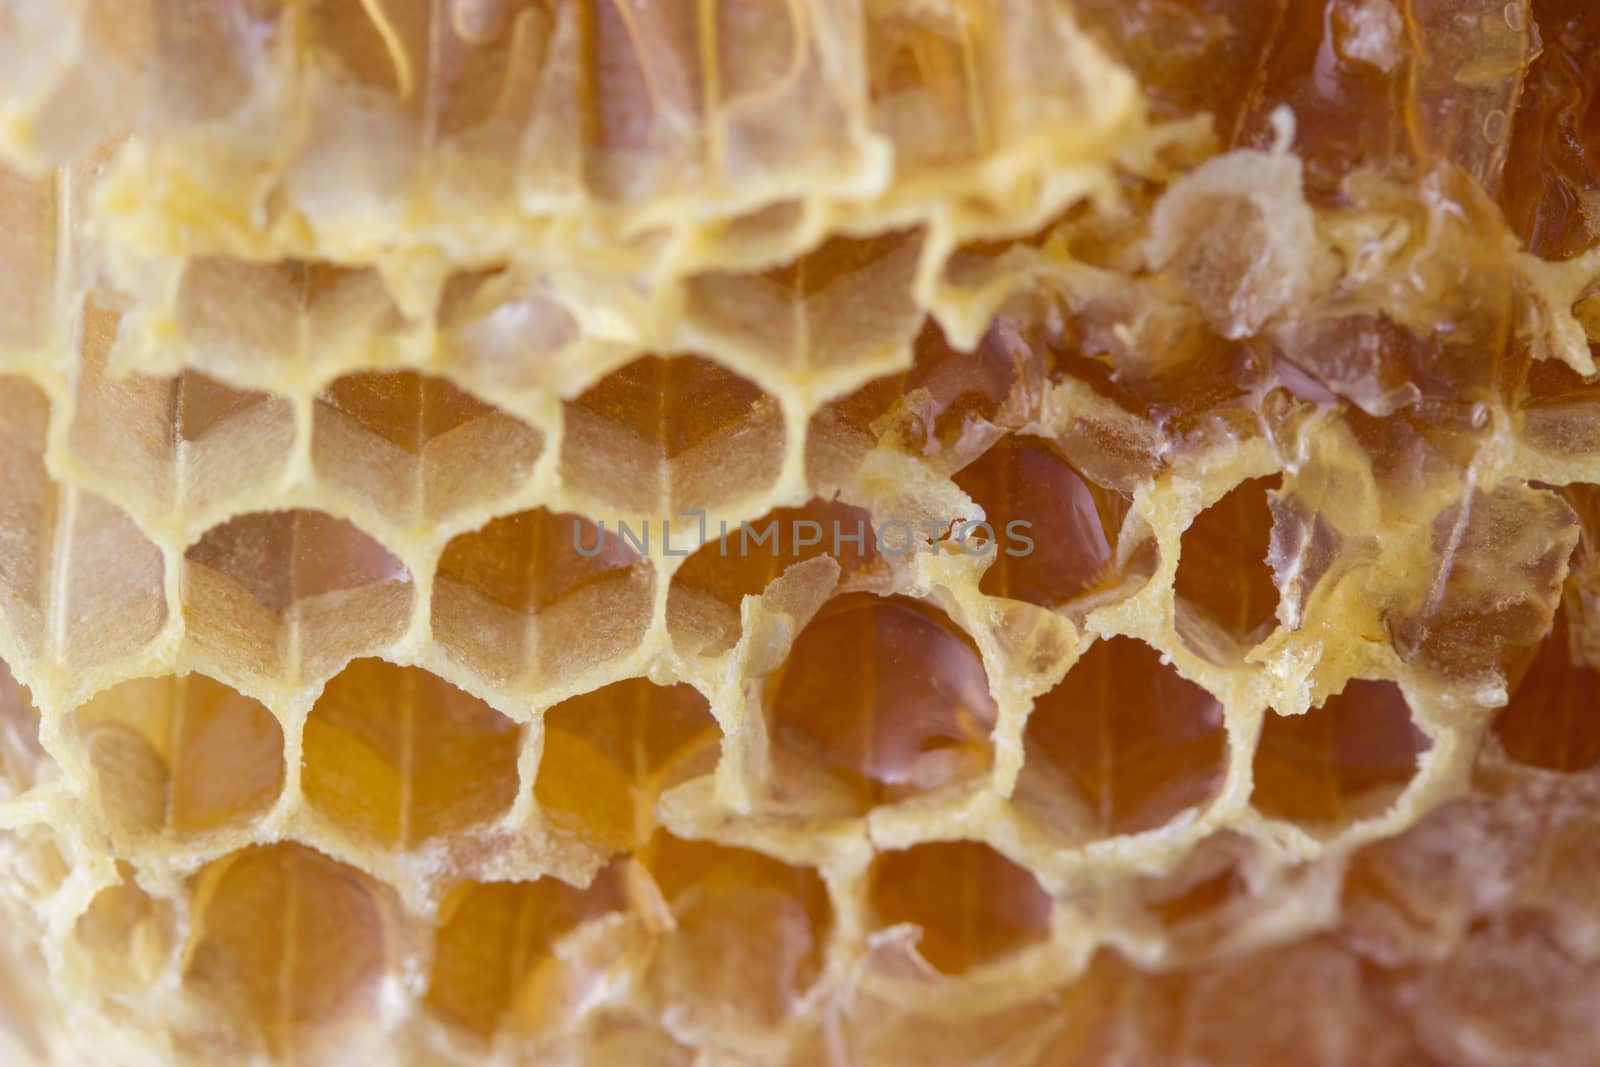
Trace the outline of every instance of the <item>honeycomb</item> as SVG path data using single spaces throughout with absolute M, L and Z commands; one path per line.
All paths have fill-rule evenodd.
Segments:
M 1600 6 L 1572 0 L 15 0 L 0 8 L 0 1058 L 9 1064 L 504 1064 L 792 1067 L 1545 1066 L 1600 1064 L 1600 242 Z

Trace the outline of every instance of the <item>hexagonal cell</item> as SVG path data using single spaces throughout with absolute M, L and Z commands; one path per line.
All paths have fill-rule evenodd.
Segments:
M 1553 456 L 1594 456 L 1600 449 L 1600 386 L 1558 360 L 1537 360 L 1528 369 L 1528 378 L 1517 396 L 1517 431 L 1529 445 Z
M 1228 661 L 1259 642 L 1275 629 L 1279 595 L 1268 560 L 1273 521 L 1267 493 L 1280 485 L 1277 476 L 1244 481 L 1198 515 L 1182 535 L 1175 585 L 1177 630 L 1195 652 L 1215 661 Z
M 785 445 L 783 416 L 775 400 L 753 384 L 711 360 L 690 356 L 650 356 L 634 361 L 600 380 L 576 399 L 564 404 L 565 431 L 560 466 L 562 478 L 573 487 L 632 514 L 675 515 L 685 510 L 717 507 L 761 491 L 774 484 L 782 465 Z
M 922 313 L 911 292 L 923 241 L 921 233 L 913 229 L 863 238 L 836 236 L 788 264 L 759 273 L 707 272 L 688 281 L 686 316 L 697 333 L 796 376 L 885 360 L 916 336 Z
M 454 890 L 441 905 L 426 1002 L 437 1015 L 484 1038 L 503 1026 L 522 1032 L 541 1029 L 569 1014 L 571 991 L 606 976 L 586 971 L 582 955 L 563 957 L 556 951 L 560 941 L 591 920 L 625 910 L 626 899 L 619 875 L 610 868 L 601 870 L 587 888 L 578 888 L 549 877 L 529 882 L 468 883 Z
M 876 9 L 876 16 L 866 19 L 866 40 L 875 126 L 893 142 L 897 165 L 907 169 L 965 162 L 985 148 L 994 132 L 987 128 L 995 117 L 988 109 L 997 102 L 987 99 L 978 64 L 982 35 L 976 24 L 938 11 Z
M 1120 578 L 1116 564 L 1118 538 L 1131 498 L 1088 481 L 1048 440 L 1026 436 L 1007 436 L 954 476 L 955 483 L 984 510 L 985 519 L 994 533 L 994 558 L 979 584 L 986 595 L 1016 599 L 1053 609 L 1082 598 L 1094 598 L 1116 586 Z
M 1377 815 L 1393 801 L 1415 775 L 1419 758 L 1432 744 L 1412 722 L 1410 709 L 1400 688 L 1392 682 L 1356 679 L 1318 708 L 1294 717 L 1268 713 L 1263 721 L 1253 764 L 1254 788 L 1251 803 L 1268 816 L 1310 823 L 1341 823 Z
M 650 974 L 651 999 L 702 1043 L 716 1043 L 719 1035 L 745 1028 L 780 1026 L 821 974 L 824 953 L 833 925 L 832 907 L 823 881 L 814 869 L 788 865 L 760 852 L 660 834 L 640 854 L 671 911 L 675 924 L 657 951 Z
M 48 399 L 34 384 L 18 377 L 0 377 L 0 495 L 7 503 L 0 515 L 0 616 L 21 646 L 23 660 L 46 656 L 74 671 L 134 652 L 158 635 L 167 618 L 162 554 L 124 513 L 100 497 L 55 483 L 45 468 L 44 453 L 50 415 Z
M 39 740 L 40 714 L 26 688 L 17 682 L 4 662 L 0 660 L 0 798 L 7 798 L 28 789 L 43 777 L 55 773 L 54 762 L 44 750 Z
M 379 543 L 352 524 L 313 509 L 246 513 L 210 529 L 186 551 L 181 588 L 189 641 L 200 659 L 218 670 L 244 677 L 296 680 L 319 676 L 346 659 L 376 650 L 404 633 L 411 604 L 411 576 L 404 564 Z
M 450 540 L 441 557 L 433 590 L 432 623 L 435 637 L 450 654 L 496 686 L 533 687 L 631 651 L 642 639 L 652 618 L 654 569 L 617 536 L 576 515 L 552 513 L 541 508 L 504 517 Z
M 573 825 L 605 849 L 624 850 L 643 844 L 655 830 L 655 806 L 660 793 L 689 779 L 715 770 L 722 735 L 704 696 L 691 685 L 658 686 L 643 678 L 633 678 L 567 700 L 544 713 L 544 745 L 534 791 L 541 808 L 564 824 Z
M 307 1049 L 359 1048 L 362 1035 L 376 1022 L 380 979 L 391 965 L 394 916 L 398 909 L 391 892 L 356 870 L 296 843 L 282 843 L 239 851 L 210 863 L 196 878 L 192 892 L 192 926 L 184 951 L 184 988 L 212 1010 L 195 1024 L 204 1029 L 181 1037 L 215 1059 L 238 1061 L 263 1053 L 275 1059 L 290 1058 Z
M 298 380 L 321 369 L 359 362 L 367 366 L 394 360 L 393 348 L 411 325 L 395 305 L 378 271 L 310 261 L 249 262 L 221 257 L 198 256 L 187 261 L 178 286 L 174 311 L 179 351 L 184 363 L 234 380 L 266 386 Z
M 100 693 L 73 713 L 69 721 L 81 742 L 95 776 L 95 793 L 108 820 L 122 833 L 141 836 L 167 831 L 180 837 L 243 824 L 269 810 L 281 791 L 285 777 L 284 738 L 279 722 L 265 706 L 202 674 L 131 680 Z
M 840 564 L 839 584 L 848 583 L 884 569 L 884 561 L 878 551 L 872 517 L 867 510 L 834 500 L 815 499 L 798 508 L 779 508 L 726 533 L 708 528 L 708 541 L 688 557 L 673 575 L 667 606 L 667 621 L 676 643 L 708 655 L 725 651 L 736 643 L 741 633 L 740 606 L 744 596 L 761 594 L 771 582 L 794 565 L 827 554 Z
M 1600 764 L 1600 672 L 1591 660 L 1588 611 L 1581 597 L 1568 594 L 1556 612 L 1553 627 L 1526 668 L 1513 680 L 1507 705 L 1498 712 L 1491 729 L 1509 757 L 1520 764 L 1554 771 L 1571 772 L 1587 770 Z
M 119 881 L 99 891 L 72 928 L 75 945 L 86 953 L 97 983 L 124 996 L 134 995 L 159 980 L 169 960 L 175 937 L 175 919 L 170 902 L 153 898 L 136 884 L 131 867 L 118 862 Z
M 106 372 L 105 355 L 110 351 L 118 324 L 117 316 L 91 302 L 84 315 L 83 357 L 74 382 L 76 402 L 67 438 L 68 452 L 111 493 L 126 494 L 152 514 L 207 512 L 256 495 L 281 475 L 292 447 L 295 430 L 293 412 L 287 400 L 262 392 L 236 389 L 196 371 L 187 370 L 171 378 L 136 374 L 114 377 Z
M 928 319 L 915 339 L 911 368 L 873 380 L 852 394 L 824 405 L 811 417 L 806 434 L 806 471 L 812 485 L 820 490 L 842 483 L 867 451 L 884 441 L 909 453 L 933 459 L 948 470 L 962 467 L 1002 431 L 1020 428 L 1034 415 L 1052 354 L 1023 335 L 1017 323 L 1003 316 L 996 319 L 971 353 L 954 348 L 934 320 Z
M 944 975 L 959 975 L 996 962 L 1049 936 L 1052 902 L 1032 874 L 981 842 L 961 840 L 920 844 L 904 850 L 880 852 L 871 867 L 869 897 L 872 926 L 877 929 L 905 924 L 917 927 L 916 953 L 931 967 Z
M 60 247 L 62 216 L 73 208 L 68 171 L 28 174 L 0 164 L 0 290 L 9 295 L 0 305 L 0 364 L 41 350 L 56 336 L 66 318 L 57 304 L 61 259 L 70 255 L 70 249 Z
M 1016 803 L 1042 824 L 1075 840 L 1141 832 L 1165 824 L 1185 810 L 1204 804 L 1219 789 L 1226 772 L 1226 737 L 1222 705 L 1210 693 L 1179 675 L 1153 647 L 1131 637 L 1098 640 L 1069 671 L 1063 681 L 1036 701 L 1025 731 L 1025 765 L 1017 786 Z
M 489 504 L 527 481 L 543 447 L 542 435 L 534 428 L 438 378 L 402 371 L 350 374 L 335 381 L 318 397 L 313 423 L 312 459 L 318 478 L 398 522 L 439 521 L 467 508 Z
M 500 817 L 511 808 L 519 786 L 518 761 L 524 730 L 488 705 L 426 671 L 363 658 L 349 664 L 327 683 L 304 724 L 301 786 L 308 804 L 342 828 L 381 845 L 403 848 Z
M 980 653 L 970 637 L 934 606 L 904 597 L 855 593 L 839 596 L 822 607 L 796 639 L 784 664 L 765 680 L 763 699 L 768 728 L 774 798 L 836 812 L 863 812 L 875 805 L 983 778 L 992 763 L 991 731 L 998 715 Z

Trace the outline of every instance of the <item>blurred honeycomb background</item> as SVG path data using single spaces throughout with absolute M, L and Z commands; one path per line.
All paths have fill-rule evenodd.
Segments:
M 13 1064 L 329 1063 L 920 1067 L 1600 1065 L 1600 488 L 1600 12 L 1584 0 L 15 0 L 0 8 L 0 1059 Z

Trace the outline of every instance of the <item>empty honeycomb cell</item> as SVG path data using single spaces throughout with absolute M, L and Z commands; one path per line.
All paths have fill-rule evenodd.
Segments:
M 440 364 L 494 396 L 501 390 L 525 390 L 561 380 L 561 371 L 575 363 L 585 370 L 588 351 L 580 322 L 571 306 L 552 291 L 547 279 L 523 279 L 504 271 L 458 272 L 446 282 L 435 313 L 435 342 Z
M 1419 758 L 1431 744 L 1412 722 L 1409 705 L 1395 683 L 1356 679 L 1317 708 L 1296 716 L 1265 715 L 1254 758 L 1252 804 L 1266 815 L 1306 822 L 1331 823 L 1375 815 L 1395 797 L 1415 775 Z
M 1268 559 L 1274 521 L 1267 494 L 1280 484 L 1276 477 L 1250 480 L 1238 486 L 1201 512 L 1183 533 L 1175 582 L 1178 630 L 1190 646 L 1212 658 L 1225 659 L 1231 650 L 1254 646 L 1275 628 L 1279 594 Z
M 715 769 L 721 735 L 706 698 L 690 685 L 657 686 L 645 678 L 633 678 L 569 699 L 545 712 L 543 751 L 534 789 L 540 807 L 563 822 L 578 826 L 604 848 L 618 851 L 642 845 L 653 833 L 655 801 L 667 788 Z
M 40 715 L 27 689 L 17 682 L 4 662 L 0 660 L 0 799 L 26 790 L 51 771 L 53 763 L 39 741 Z
M 167 619 L 162 554 L 123 512 L 98 496 L 52 480 L 45 467 L 44 450 L 49 417 L 49 403 L 38 388 L 22 378 L 0 377 L 0 489 L 6 503 L 0 514 L 0 612 L 28 658 L 45 656 L 74 669 L 132 653 L 156 636 Z
M 435 638 L 453 656 L 496 685 L 541 684 L 631 651 L 642 639 L 651 619 L 654 572 L 650 564 L 614 533 L 576 516 L 537 509 L 501 518 L 451 540 L 440 558 L 433 591 L 432 622 Z
M 7 295 L 0 303 L 0 361 L 9 362 L 17 356 L 43 345 L 54 337 L 58 326 L 55 304 L 58 257 L 66 252 L 58 246 L 63 179 L 56 173 L 31 175 L 0 164 L 0 248 L 0 286 Z
M 516 490 L 527 481 L 542 449 L 542 434 L 519 420 L 439 379 L 410 372 L 350 374 L 333 382 L 317 401 L 313 425 L 312 459 L 318 478 L 398 522 L 439 521 L 465 508 L 484 505 Z
M 1558 360 L 1539 360 L 1531 366 L 1517 406 L 1518 429 L 1522 438 L 1536 449 L 1557 456 L 1585 457 L 1600 451 L 1600 387 Z
M 765 680 L 763 696 L 774 775 L 771 787 L 780 799 L 846 811 L 864 811 L 874 805 L 981 779 L 993 761 L 991 732 L 998 714 L 981 655 L 970 637 L 934 606 L 901 596 L 883 597 L 868 593 L 846 593 L 826 603 L 795 640 L 783 665 Z
M 197 655 L 220 671 L 265 678 L 295 680 L 320 675 L 345 660 L 380 647 L 404 632 L 411 603 L 411 577 L 405 565 L 375 540 L 350 523 L 313 509 L 246 513 L 212 528 L 186 550 L 181 586 L 188 637 Z
M 908 169 L 964 161 L 982 152 L 990 132 L 978 67 L 981 28 L 971 20 L 940 9 L 902 10 L 886 8 L 867 20 L 867 40 L 875 124 L 895 144 L 897 164 Z
M 522 728 L 483 702 L 423 670 L 374 659 L 358 659 L 327 682 L 303 727 L 302 786 L 308 804 L 348 831 L 387 846 L 405 847 L 497 818 L 509 810 L 517 792 Z
M 167 830 L 180 837 L 241 824 L 264 813 L 279 796 L 285 777 L 283 732 L 269 708 L 202 674 L 126 681 L 96 696 L 73 713 L 72 720 L 96 779 L 95 790 L 112 825 L 129 834 L 149 834 Z
M 603 378 L 577 398 L 564 404 L 565 431 L 559 468 L 564 482 L 631 514 L 674 516 L 686 510 L 717 507 L 769 488 L 778 476 L 784 454 L 784 422 L 777 402 L 752 383 L 712 361 L 692 356 L 648 356 L 633 362 Z
M 74 926 L 74 937 L 87 955 L 99 981 L 122 995 L 135 994 L 160 978 L 170 960 L 175 938 L 175 923 L 171 902 L 151 896 L 137 885 L 130 866 L 118 864 L 119 881 L 99 891 Z
M 1508 755 L 1518 763 L 1556 771 L 1583 771 L 1600 764 L 1600 706 L 1595 699 L 1600 677 L 1591 661 L 1588 609 L 1578 598 L 1569 594 L 1557 611 L 1552 629 L 1512 689 L 1506 706 L 1498 712 L 1491 728 Z
M 995 962 L 1048 937 L 1051 921 L 1051 901 L 1032 874 L 981 842 L 951 841 L 916 845 L 904 850 L 879 853 L 870 874 L 870 910 L 877 928 L 908 924 L 918 928 L 917 952 L 926 963 L 945 975 L 958 975 Z
M 1017 788 L 1017 802 L 1043 823 L 1074 838 L 1143 832 L 1167 823 L 1181 812 L 1207 802 L 1219 788 L 1226 772 L 1226 737 L 1222 705 L 1210 693 L 1179 675 L 1153 647 L 1133 638 L 1114 637 L 1094 643 L 1056 687 L 1037 699 L 1025 731 L 1025 766 Z
M 345 364 L 381 365 L 408 325 L 376 271 L 321 262 L 254 263 L 218 257 L 194 257 L 186 263 L 175 295 L 174 324 L 186 364 L 230 381 L 268 385 Z
M 1600 106 L 1596 102 L 1596 86 L 1600 81 L 1600 18 L 1593 7 L 1579 0 L 1537 0 L 1528 6 L 1541 48 L 1528 66 L 1510 128 L 1510 150 L 1499 198 L 1509 224 L 1524 246 L 1536 255 L 1552 259 L 1568 258 L 1593 246 L 1600 237 L 1600 226 L 1585 208 L 1600 187 L 1595 176 L 1600 173 Z
M 729 530 L 708 527 L 708 540 L 675 571 L 668 598 L 667 621 L 676 641 L 711 655 L 734 646 L 741 633 L 740 608 L 744 596 L 759 596 L 773 580 L 798 563 L 829 554 L 840 566 L 840 584 L 868 578 L 887 569 L 876 543 L 876 529 L 869 511 L 835 500 L 814 499 L 799 508 L 778 508 Z
M 86 309 L 82 328 L 84 354 L 75 384 L 76 401 L 67 441 L 69 453 L 93 479 L 156 514 L 204 512 L 256 497 L 283 472 L 294 436 L 294 416 L 287 400 L 263 392 L 235 389 L 193 370 L 169 378 L 130 374 L 119 377 L 107 373 L 105 356 L 110 352 L 117 327 L 117 316 L 91 303 Z
M 661 832 L 639 853 L 672 914 L 674 925 L 656 952 L 650 980 L 652 998 L 702 1044 L 713 1044 L 742 1028 L 781 1026 L 821 976 L 824 954 L 835 920 L 825 884 L 814 869 L 786 864 L 753 850 L 683 839 Z
M 481 1036 L 488 1037 L 503 1025 L 513 1030 L 538 1030 L 560 1019 L 568 1009 L 569 991 L 604 977 L 582 972 L 582 960 L 564 960 L 557 951 L 560 940 L 588 921 L 622 911 L 626 903 L 621 880 L 612 868 L 603 869 L 586 888 L 578 888 L 549 877 L 529 882 L 468 883 L 454 890 L 441 905 L 426 1002 L 440 1017 Z
M 878 378 L 851 394 L 821 407 L 812 417 L 807 432 L 806 470 L 815 487 L 843 482 L 867 451 L 885 441 L 911 454 L 931 458 L 942 467 L 961 467 L 1002 430 L 1017 430 L 1036 414 L 1053 355 L 1020 332 L 1016 323 L 1001 316 L 982 337 L 972 353 L 955 348 L 934 320 L 925 321 L 914 343 L 911 368 Z
M 356 1044 L 377 1008 L 379 978 L 392 963 L 395 907 L 391 892 L 356 870 L 296 843 L 282 843 L 243 850 L 213 861 L 195 878 L 190 906 L 191 925 L 183 952 L 183 986 L 207 1008 L 206 1031 L 193 1040 L 213 1058 L 242 1059 L 253 1053 L 292 1058 L 307 1048 Z
M 760 273 L 708 272 L 695 276 L 688 282 L 686 315 L 692 327 L 718 343 L 796 376 L 883 361 L 913 339 L 921 323 L 921 311 L 911 291 L 924 238 L 913 230 L 863 238 L 835 237 L 789 263 Z
M 1116 582 L 1116 558 L 1119 533 L 1130 506 L 1127 496 L 1094 484 L 1077 471 L 1048 440 L 1014 434 L 1003 439 L 953 477 L 956 484 L 978 504 L 994 534 L 993 559 L 979 585 L 986 595 L 1018 599 L 1052 609 L 1105 590 Z

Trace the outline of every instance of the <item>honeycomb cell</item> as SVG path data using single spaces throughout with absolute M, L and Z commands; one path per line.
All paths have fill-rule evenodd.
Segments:
M 1215 658 L 1225 658 L 1229 649 L 1253 647 L 1275 628 L 1279 595 L 1268 560 L 1274 521 L 1267 494 L 1279 486 L 1277 477 L 1254 479 L 1235 487 L 1196 517 L 1182 535 L 1175 584 L 1178 631 L 1193 648 Z
M 53 763 L 39 741 L 40 715 L 27 689 L 15 680 L 6 664 L 0 660 L 0 799 L 25 791 L 52 770 Z
M 281 791 L 285 775 L 283 731 L 271 711 L 259 702 L 201 674 L 130 680 L 101 693 L 73 712 L 72 721 L 95 775 L 95 789 L 109 821 L 125 834 L 151 834 L 166 830 L 179 837 L 240 825 L 269 810 Z
M 932 9 L 902 12 L 884 8 L 867 21 L 867 43 L 875 126 L 894 142 L 898 163 L 908 169 L 959 162 L 977 155 L 985 146 L 987 116 L 981 82 L 976 85 L 980 27 L 957 17 L 938 18 Z
M 602 501 L 633 514 L 675 516 L 687 510 L 717 507 L 768 488 L 777 478 L 784 454 L 784 422 L 776 401 L 747 380 L 709 360 L 691 356 L 648 356 L 630 363 L 564 404 L 565 431 L 560 466 L 563 480 Z
M 741 635 L 740 606 L 744 596 L 759 596 L 771 582 L 794 565 L 828 554 L 839 564 L 841 585 L 885 569 L 869 511 L 835 500 L 814 499 L 799 508 L 777 508 L 724 534 L 720 528 L 708 530 L 708 541 L 687 558 L 673 575 L 667 607 L 668 625 L 679 644 L 698 645 L 700 651 L 709 655 L 730 649 Z
M 309 804 L 345 830 L 383 845 L 403 848 L 498 818 L 511 808 L 518 788 L 518 759 L 524 730 L 486 704 L 420 668 L 398 666 L 374 658 L 351 662 L 327 683 L 303 726 L 302 788 Z
M 283 474 L 295 432 L 292 409 L 286 400 L 263 392 L 236 389 L 191 369 L 169 378 L 134 374 L 118 377 L 108 373 L 104 362 L 116 330 L 116 317 L 91 303 L 84 318 L 84 354 L 75 385 L 76 404 L 66 440 L 71 454 L 96 481 L 155 515 L 204 513 L 258 497 Z
M 6 363 L 23 353 L 40 348 L 52 338 L 57 327 L 56 288 L 58 258 L 67 251 L 58 247 L 59 214 L 64 205 L 60 178 L 57 174 L 31 175 L 0 164 L 0 260 L 0 287 L 8 296 L 0 305 L 0 363 Z
M 191 905 L 192 925 L 184 951 L 183 987 L 212 1010 L 205 1018 L 208 1030 L 193 1039 L 213 1055 L 233 1059 L 260 1051 L 282 1059 L 307 1048 L 356 1044 L 377 1009 L 379 982 L 394 950 L 392 895 L 358 871 L 298 844 L 282 843 L 243 850 L 210 863 L 195 879 Z
M 119 881 L 99 891 L 74 926 L 75 939 L 88 955 L 98 980 L 124 995 L 135 994 L 160 978 L 169 961 L 175 938 L 175 925 L 170 902 L 153 898 L 136 884 L 129 866 L 118 864 Z
M 1559 360 L 1547 359 L 1534 362 L 1529 370 L 1525 384 L 1519 394 L 1516 412 L 1519 435 L 1532 447 L 1553 456 L 1587 457 L 1600 451 L 1600 386 L 1586 379 Z
M 864 811 L 875 805 L 981 778 L 992 765 L 991 731 L 997 716 L 982 658 L 973 641 L 937 608 L 908 598 L 852 593 L 831 599 L 799 634 L 784 664 L 766 680 L 763 695 L 777 795 L 848 811 Z
M 313 424 L 312 458 L 318 478 L 397 522 L 439 521 L 466 509 L 491 503 L 525 484 L 542 449 L 542 435 L 532 427 L 438 378 L 404 372 L 350 374 L 335 381 L 318 397 Z
M 954 468 L 975 457 L 977 448 L 999 436 L 995 431 L 1020 429 L 1036 412 L 1053 355 L 1021 332 L 1016 323 L 1001 317 L 987 330 L 972 353 L 955 348 L 935 321 L 926 320 L 914 343 L 912 366 L 905 371 L 880 377 L 847 396 L 824 405 L 811 418 L 807 433 L 806 469 L 813 486 L 820 489 L 843 481 L 866 452 L 882 443 Z
M 177 287 L 173 312 L 179 352 L 186 364 L 230 381 L 267 386 L 303 380 L 308 374 L 348 365 L 381 365 L 397 358 L 394 349 L 408 325 L 376 270 L 309 261 L 254 263 L 219 257 L 200 256 L 189 259 Z
M 870 908 L 876 928 L 908 923 L 920 931 L 915 949 L 924 961 L 944 975 L 959 975 L 998 961 L 1049 936 L 1052 903 L 1033 875 L 986 845 L 971 840 L 920 844 L 905 850 L 879 853 L 870 872 Z
M 780 1026 L 821 975 L 824 952 L 833 927 L 832 907 L 823 880 L 811 868 L 791 866 L 756 851 L 658 834 L 640 855 L 671 911 L 675 925 L 659 947 L 650 976 L 651 992 L 669 1017 L 676 1017 L 704 1043 L 745 1028 Z
M 1120 528 L 1130 506 L 1127 496 L 1095 485 L 1074 468 L 1048 440 L 1014 434 L 1001 440 L 980 458 L 957 473 L 953 480 L 984 510 L 985 520 L 994 532 L 993 560 L 979 584 L 986 595 L 1022 600 L 1052 609 L 1107 589 L 1116 582 L 1115 556 Z
M 1600 676 L 1590 659 L 1588 607 L 1570 593 L 1557 611 L 1552 630 L 1510 692 L 1509 701 L 1493 720 L 1492 731 L 1512 760 L 1525 765 L 1556 771 L 1577 772 L 1600 766 L 1600 705 L 1595 698 L 1600 691 Z
M 1499 200 L 1510 226 L 1527 249 L 1541 258 L 1564 259 L 1587 250 L 1600 238 L 1600 228 L 1589 208 L 1600 186 L 1600 109 L 1595 98 L 1600 71 L 1600 12 L 1582 0 L 1534 0 L 1529 8 L 1541 48 L 1527 68 L 1510 129 L 1510 149 Z
M 633 678 L 564 701 L 545 712 L 543 753 L 533 791 L 541 807 L 565 823 L 578 826 L 604 848 L 618 850 L 641 846 L 653 832 L 656 799 L 670 787 L 715 769 L 721 735 L 704 696 L 690 685 L 657 686 L 645 678 Z
M 433 594 L 432 622 L 435 638 L 453 656 L 496 685 L 534 686 L 631 651 L 641 640 L 651 621 L 654 573 L 650 563 L 614 533 L 577 516 L 536 509 L 501 518 L 451 540 L 440 558 Z
M 900 231 L 868 238 L 834 237 L 790 263 L 761 273 L 709 272 L 693 277 L 688 284 L 686 313 L 693 328 L 723 346 L 796 376 L 882 362 L 913 339 L 921 323 L 921 311 L 911 292 L 922 243 L 919 231 Z
M 121 510 L 98 496 L 52 480 L 45 466 L 44 453 L 50 405 L 38 387 L 19 377 L 0 377 L 0 493 L 7 502 L 0 515 L 0 617 L 22 647 L 17 668 L 36 657 L 47 657 L 75 671 L 134 652 L 158 635 L 167 618 L 162 554 Z
M 321 675 L 348 658 L 375 650 L 404 632 L 411 603 L 411 576 L 405 565 L 375 540 L 350 523 L 313 509 L 246 513 L 210 529 L 186 551 L 181 587 L 189 640 L 202 661 L 222 671 L 273 679 L 297 679 Z
M 1180 676 L 1153 647 L 1132 638 L 1115 637 L 1094 643 L 1056 687 L 1037 699 L 1025 731 L 1025 764 L 1016 801 L 1040 821 L 1075 838 L 1135 833 L 1161 826 L 1185 810 L 1204 804 L 1219 788 L 1226 771 L 1226 739 L 1221 704 L 1205 690 Z
M 1407 700 L 1394 682 L 1351 680 L 1341 692 L 1329 698 L 1322 706 L 1298 716 L 1265 715 L 1254 758 L 1252 804 L 1268 816 L 1306 822 L 1331 823 L 1375 815 L 1401 791 L 1416 773 L 1418 758 L 1431 747 L 1427 737 L 1413 724 Z
M 549 877 L 529 882 L 468 883 L 453 891 L 441 906 L 426 1001 L 435 1013 L 457 1025 L 486 1038 L 503 1025 L 520 1030 L 536 1029 L 561 1017 L 565 988 L 599 980 L 603 974 L 570 973 L 581 968 L 581 961 L 566 961 L 555 951 L 560 940 L 586 922 L 624 910 L 625 897 L 617 874 L 610 868 L 602 870 L 588 887 L 579 889 Z

